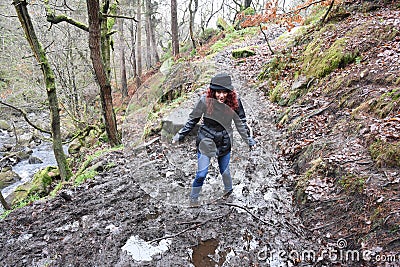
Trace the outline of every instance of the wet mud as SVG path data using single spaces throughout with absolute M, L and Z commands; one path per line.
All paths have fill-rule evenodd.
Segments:
M 188 207 L 188 198 L 196 167 L 195 142 L 191 139 L 174 146 L 157 136 L 140 149 L 136 146 L 120 151 L 111 152 L 101 159 L 105 164 L 112 163 L 116 166 L 76 188 L 63 190 L 61 194 L 50 200 L 38 202 L 10 214 L 5 220 L 0 222 L 1 232 L 0 237 L 2 266 L 203 266 L 307 266 L 307 262 L 301 260 L 298 254 L 291 253 L 313 248 L 313 241 L 297 216 L 298 211 L 292 202 L 293 193 L 291 169 L 277 155 L 275 144 L 279 137 L 272 120 L 267 101 L 263 100 L 263 94 L 249 88 L 243 75 L 231 68 L 225 53 L 216 57 L 217 69 L 230 71 L 243 103 L 257 143 L 257 148 L 251 152 L 235 130 L 231 162 L 234 191 L 233 195 L 224 202 L 220 198 L 223 192 L 222 182 L 216 162 L 212 159 L 210 171 L 201 195 L 202 206 L 194 208 Z

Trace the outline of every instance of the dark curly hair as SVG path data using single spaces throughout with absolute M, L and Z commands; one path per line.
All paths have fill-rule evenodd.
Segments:
M 238 110 L 239 106 L 238 100 L 237 97 L 237 93 L 233 90 L 229 90 L 228 93 L 227 98 L 225 102 L 226 105 L 230 107 L 230 110 L 227 111 L 229 112 Z M 212 114 L 213 110 L 213 106 L 215 101 L 211 101 L 209 100 L 216 99 L 216 90 L 213 90 L 209 88 L 206 93 L 207 112 L 210 114 Z

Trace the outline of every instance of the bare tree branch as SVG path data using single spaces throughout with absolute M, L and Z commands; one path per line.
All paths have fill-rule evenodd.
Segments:
M 89 31 L 89 27 L 88 26 L 73 19 L 65 15 L 57 15 L 57 16 L 52 13 L 48 13 L 47 16 L 47 21 L 53 24 L 57 24 L 62 22 L 66 22 L 83 30 L 87 32 Z
M 22 114 L 25 120 L 29 125 L 38 130 L 41 132 L 46 133 L 51 135 L 52 134 L 51 132 L 41 128 L 38 126 L 32 123 L 28 118 L 26 112 L 21 109 L 10 104 L 6 103 L 2 101 L 0 101 L 0 104 L 2 104 L 13 109 L 17 111 L 21 114 Z
M 306 9 L 316 4 L 327 1 L 328 0 L 318 0 L 320 1 L 316 1 L 309 4 L 305 6 L 299 8 L 295 10 L 290 11 L 284 14 L 284 15 L 293 14 L 291 13 L 296 13 L 304 9 Z
M 127 19 L 132 20 L 136 22 L 138 22 L 136 18 L 127 16 L 119 15 L 118 15 L 103 14 L 101 15 L 105 17 L 118 18 Z
M 151 240 L 149 243 L 152 243 L 160 241 L 166 239 L 168 239 L 176 237 L 190 230 L 196 229 L 197 228 L 209 222 L 214 220 L 218 220 L 227 216 L 231 213 L 231 211 L 230 209 L 227 213 L 217 217 L 213 218 L 211 218 L 202 222 L 196 224 L 179 232 L 175 234 L 169 235 Z
M 272 55 L 273 55 L 275 54 L 271 46 L 270 45 L 269 40 L 268 42 L 268 38 L 264 31 L 263 31 L 261 23 L 259 25 L 261 31 L 264 36 L 264 38 Z
M 47 21 L 53 24 L 57 24 L 62 22 L 66 22 L 83 30 L 87 32 L 89 32 L 89 28 L 88 26 L 69 17 L 65 15 L 55 15 L 53 10 L 51 8 L 48 0 L 45 0 L 44 2 L 46 13 Z

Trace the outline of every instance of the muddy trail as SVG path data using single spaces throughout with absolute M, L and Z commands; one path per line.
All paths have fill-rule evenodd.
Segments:
M 293 265 L 306 266 L 308 261 L 302 259 L 301 253 L 306 250 L 314 250 L 312 239 L 296 215 L 297 211 L 292 202 L 293 179 L 290 168 L 277 155 L 275 144 L 280 135 L 273 124 L 272 114 L 262 93 L 248 87 L 245 74 L 232 68 L 228 49 L 214 58 L 217 70 L 231 72 L 235 86 L 240 95 L 256 140 L 257 148 L 250 152 L 235 130 L 231 167 L 235 193 L 226 202 L 219 199 L 222 194 L 222 180 L 218 174 L 217 165 L 213 160 L 201 197 L 202 205 L 196 208 L 188 208 L 188 198 L 190 187 L 196 168 L 195 144 L 193 138 L 174 146 L 158 137 L 154 137 L 145 144 L 119 151 L 111 152 L 101 159 L 103 167 L 112 164 L 116 166 L 101 173 L 92 180 L 74 188 L 64 190 L 53 199 L 38 202 L 14 212 L 1 222 L 0 242 L 2 246 L 0 254 L 1 266 L 289 266 Z

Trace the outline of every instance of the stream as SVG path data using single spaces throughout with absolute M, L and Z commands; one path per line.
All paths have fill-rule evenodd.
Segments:
M 52 144 L 48 142 L 41 142 L 40 144 L 32 148 L 33 153 L 30 156 L 35 157 L 43 162 L 35 164 L 29 164 L 28 159 L 18 162 L 16 165 L 12 166 L 12 170 L 20 176 L 20 180 L 9 186 L 2 189 L 2 193 L 5 198 L 13 192 L 18 186 L 27 182 L 31 180 L 34 174 L 41 169 L 50 166 L 56 166 L 56 162 L 52 148 Z M 0 133 L 0 149 L 6 145 L 15 145 L 15 137 L 7 131 L 1 130 Z M 6 153 L 4 152 L 0 152 L 0 158 Z

